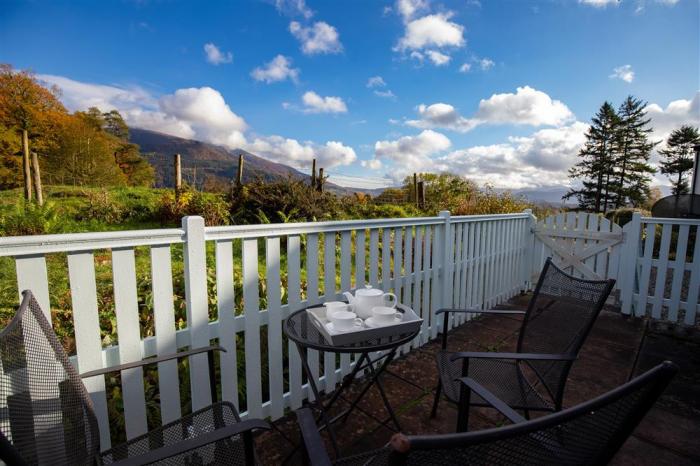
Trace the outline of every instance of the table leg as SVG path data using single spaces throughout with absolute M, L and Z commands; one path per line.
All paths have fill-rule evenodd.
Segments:
M 388 366 L 395 356 L 397 348 L 393 348 L 389 353 L 381 357 L 386 359 L 379 368 L 375 370 L 368 355 L 369 362 L 368 366 L 371 376 L 371 377 L 359 395 L 355 399 L 348 410 L 343 415 L 343 422 L 345 422 L 350 414 L 356 407 L 359 402 L 364 396 L 372 385 L 376 383 L 382 397 L 385 407 L 388 411 L 394 423 L 400 431 L 400 426 L 387 399 L 379 378 L 379 377 Z
M 336 457 L 339 457 L 339 451 L 335 434 L 332 428 L 315 382 L 315 378 L 310 369 L 307 360 L 308 353 L 307 348 L 297 344 L 297 348 L 300 353 L 302 366 L 307 375 L 308 382 L 314 396 L 314 402 L 317 406 L 320 412 L 320 416 L 327 428 Z

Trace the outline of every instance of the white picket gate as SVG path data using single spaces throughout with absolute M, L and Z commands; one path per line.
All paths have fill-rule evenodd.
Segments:
M 18 291 L 31 288 L 48 316 L 50 283 L 46 255 L 66 253 L 77 349 L 73 361 L 80 373 L 173 352 L 180 348 L 205 346 L 215 339 L 227 350 L 220 359 L 222 397 L 239 407 L 239 386 L 245 383 L 246 406 L 242 416 L 280 418 L 286 408 L 297 408 L 309 395 L 308 384 L 302 383 L 300 358 L 294 347 L 283 348 L 282 321 L 292 312 L 309 305 L 340 297 L 341 292 L 367 283 L 393 292 L 425 319 L 422 331 L 413 343 L 402 349 L 408 351 L 436 337 L 440 323 L 433 313 L 441 307 L 494 306 L 527 287 L 531 266 L 533 216 L 528 212 L 514 214 L 452 217 L 447 211 L 436 217 L 220 227 L 205 227 L 200 217 L 184 217 L 181 229 L 172 229 L 0 238 L 0 255 L 15 258 Z M 146 403 L 142 369 L 130 369 L 122 372 L 122 381 L 126 435 L 129 439 L 146 431 Z M 111 261 L 118 345 L 103 346 L 100 329 L 95 260 Z M 148 246 L 155 336 L 142 338 L 139 317 L 135 250 Z M 177 366 L 173 361 L 158 364 L 161 419 L 165 423 L 181 416 L 180 389 Z M 343 355 L 337 366 L 334 355 L 312 353 L 310 363 L 321 389 L 331 391 L 356 363 L 351 355 Z M 183 244 L 186 327 L 176 331 L 173 297 L 173 245 Z M 191 357 L 190 371 L 192 410 L 211 402 L 205 355 Z M 85 380 L 98 414 L 102 447 L 110 446 L 104 376 Z M 215 313 L 209 309 L 207 250 L 214 256 L 217 308 Z M 265 295 L 259 292 L 259 265 L 264 263 Z M 245 337 L 243 351 L 237 351 L 237 334 Z M 245 371 L 238 372 L 238 357 L 244 357 Z M 237 295 L 243 297 L 243 309 L 236 309 Z M 450 326 L 466 321 L 460 315 Z M 263 379 L 269 396 L 263 399 Z M 319 372 L 320 357 L 324 362 L 323 374 Z M 280 288 L 286 275 L 286 294 Z M 286 391 L 284 381 L 285 368 L 288 372 Z M 261 368 L 266 366 L 269 372 L 265 378 Z

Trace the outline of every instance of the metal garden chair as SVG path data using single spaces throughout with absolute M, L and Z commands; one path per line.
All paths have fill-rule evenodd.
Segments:
M 331 461 L 326 451 L 310 410 L 306 408 L 296 411 L 304 443 L 306 458 L 312 466 L 343 465 L 416 465 L 425 466 L 450 464 L 457 465 L 593 465 L 606 464 L 610 461 L 661 394 L 677 371 L 677 367 L 672 362 L 665 362 L 627 383 L 597 398 L 568 409 L 528 421 L 484 389 L 465 379 L 460 380 L 464 387 L 472 387 L 514 424 L 486 430 L 451 434 L 406 436 L 402 434 L 395 434 L 384 448 Z
M 212 405 L 100 453 L 98 425 L 91 400 L 81 380 L 31 292 L 25 290 L 19 310 L 7 327 L 0 334 L 0 459 L 11 465 L 33 465 L 37 464 L 70 465 L 113 464 L 122 466 L 157 463 L 163 465 L 197 465 L 254 464 L 255 460 L 252 430 L 270 428 L 266 422 L 258 419 L 241 420 L 235 407 L 229 402 L 216 402 L 216 391 L 212 388 Z M 223 350 L 215 345 L 81 374 L 84 378 L 203 353 L 208 353 L 211 386 L 215 388 L 213 351 Z
M 561 411 L 565 385 L 569 371 L 594 322 L 613 288 L 615 280 L 594 281 L 577 278 L 562 271 L 548 258 L 545 263 L 532 297 L 526 311 L 462 309 L 440 309 L 435 314 L 443 314 L 442 350 L 436 355 L 439 377 L 431 415 L 435 417 L 442 390 L 448 400 L 455 403 L 459 400 L 460 388 L 459 378 L 467 376 L 476 381 L 513 409 L 523 410 L 525 417 L 529 419 L 529 411 Z M 523 314 L 523 319 L 515 353 L 489 352 L 449 352 L 447 346 L 448 316 L 456 313 L 473 313 L 503 315 Z M 490 406 L 477 392 L 463 409 L 458 418 L 457 431 L 467 431 L 469 406 Z

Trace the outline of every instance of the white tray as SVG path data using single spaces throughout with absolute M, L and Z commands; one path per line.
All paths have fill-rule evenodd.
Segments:
M 307 309 L 307 313 L 311 321 L 330 345 L 337 346 L 342 346 L 378 338 L 410 333 L 418 330 L 421 326 L 423 321 L 410 307 L 398 304 L 396 309 L 405 315 L 400 323 L 378 327 L 368 327 L 365 325 L 356 329 L 340 332 L 333 331 L 333 328 L 328 326 L 329 322 L 325 317 L 325 308 L 323 306 Z

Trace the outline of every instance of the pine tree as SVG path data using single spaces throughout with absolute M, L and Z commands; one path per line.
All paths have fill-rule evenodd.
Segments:
M 655 173 L 655 169 L 648 163 L 653 148 L 656 144 L 648 140 L 648 136 L 652 131 L 649 118 L 645 118 L 645 108 L 648 103 L 629 95 L 618 109 L 619 122 L 617 140 L 618 145 L 616 166 L 617 170 L 615 185 L 617 192 L 615 207 L 618 208 L 628 203 L 638 206 L 644 203 L 649 196 L 650 184 L 650 175 Z
M 687 194 L 689 190 L 687 175 L 693 168 L 693 146 L 700 143 L 700 133 L 697 128 L 687 125 L 683 125 L 678 129 L 674 130 L 666 142 L 666 148 L 658 152 L 666 159 L 661 161 L 661 173 L 669 175 L 673 187 L 672 190 L 673 195 Z
M 581 159 L 576 165 L 569 170 L 570 177 L 581 181 L 582 187 L 576 190 L 572 189 L 563 197 L 568 198 L 575 196 L 581 208 L 596 212 L 607 211 L 608 207 L 616 204 L 617 191 L 611 188 L 611 183 L 615 178 L 614 170 L 616 158 L 617 139 L 619 135 L 618 131 L 620 120 L 612 104 L 606 101 L 596 114 L 586 135 L 587 140 L 584 146 L 578 154 Z

